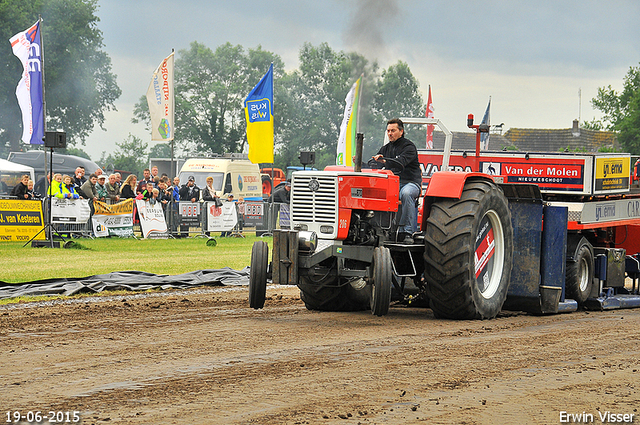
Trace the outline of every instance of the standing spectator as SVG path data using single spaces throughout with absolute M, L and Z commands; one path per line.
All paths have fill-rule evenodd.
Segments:
M 237 205 L 238 217 L 238 226 L 239 234 L 242 236 L 243 229 L 245 217 L 246 205 L 243 197 L 239 197 Z
M 154 205 L 158 202 L 159 193 L 159 189 L 157 188 L 152 188 L 151 197 L 148 201 L 149 201 L 150 205 Z
M 97 181 L 95 188 L 97 193 L 98 200 L 105 202 L 109 197 L 106 187 L 106 176 L 104 175 L 99 175 Z
M 152 183 L 153 185 L 153 180 L 151 177 L 151 173 L 149 169 L 146 167 L 143 171 L 143 178 L 138 184 L 136 192 L 138 194 L 145 190 L 146 188 L 147 183 Z
M 11 192 L 11 196 L 14 196 L 22 200 L 29 199 L 29 195 L 27 193 L 28 189 L 29 175 L 25 174 L 26 175 L 22 175 L 21 180 L 18 184 L 15 185 Z
M 156 166 L 152 166 L 151 169 L 151 177 L 155 182 L 156 177 L 160 177 L 158 175 L 158 167 Z
M 142 195 L 140 199 L 147 201 L 153 197 L 153 190 L 154 188 L 152 183 L 147 183 L 146 187 L 138 196 Z
M 92 174 L 94 174 L 99 177 L 103 174 L 103 170 L 100 168 L 99 168 Z
M 43 194 L 48 192 L 48 188 L 50 184 L 53 173 L 49 172 L 38 180 L 35 186 L 35 191 L 38 193 Z
M 216 201 L 217 199 L 216 205 L 220 202 L 215 190 L 212 185 L 213 185 L 213 180 L 214 180 L 212 176 L 208 176 L 206 179 L 206 185 L 202 192 L 202 199 L 205 201 Z
M 72 180 L 73 183 L 76 191 L 79 195 L 83 195 L 80 191 L 82 187 L 87 180 L 85 176 L 85 171 L 84 167 L 80 166 L 78 166 L 75 171 L 75 174 L 73 179 Z
M 212 185 L 214 180 L 212 176 L 208 176 L 206 179 L 206 185 L 202 192 L 202 197 L 203 201 L 212 202 L 214 203 L 215 207 L 221 207 L 222 203 L 217 195 L 215 190 Z M 202 212 L 204 215 L 203 224 L 208 230 L 209 213 L 208 215 L 209 210 L 205 207 Z M 205 232 L 206 235 L 209 236 L 211 232 Z
M 42 199 L 42 195 L 35 191 L 34 188 L 34 182 L 33 180 L 29 180 L 27 193 L 29 196 L 28 200 L 29 199 L 36 200 Z
M 115 174 L 111 174 L 109 177 L 108 182 L 105 183 L 105 187 L 108 197 L 111 202 L 118 202 L 120 198 L 120 187 L 117 183 Z
M 200 190 L 195 183 L 195 176 L 189 176 L 187 183 L 180 188 L 179 193 L 179 199 L 183 202 L 189 202 L 194 203 L 200 201 Z M 188 236 L 188 226 L 180 225 L 181 236 L 186 237 Z
M 269 198 L 268 202 L 279 203 L 284 203 L 288 204 L 290 201 L 291 181 L 288 179 L 284 185 L 278 185 L 275 189 L 272 194 Z
M 237 208 L 235 204 L 234 203 L 234 198 L 233 194 L 229 194 L 227 199 L 227 203 L 231 203 L 237 216 Z M 223 231 L 225 232 L 221 232 L 221 237 L 226 237 L 231 236 L 232 232 L 230 231 Z
M 114 174 L 116 177 L 116 184 L 119 190 L 121 190 L 122 186 L 122 178 L 121 173 L 117 172 L 114 173 Z
M 70 175 L 64 175 L 62 178 L 62 183 L 60 191 L 54 195 L 59 198 L 70 199 L 78 199 L 82 197 L 76 192 L 75 186 L 72 179 Z
M 63 178 L 62 174 L 58 173 L 56 173 L 53 177 L 53 181 L 49 186 L 49 196 L 58 197 L 63 197 L 61 196 L 56 196 L 59 195 L 57 194 L 62 192 L 62 188 L 64 184 L 63 182 Z
M 122 186 L 121 191 L 120 197 L 123 199 L 136 198 L 136 183 L 137 179 L 135 175 L 132 174 L 127 177 Z
M 167 205 L 171 199 L 171 190 L 167 188 L 166 182 L 162 179 L 158 185 L 159 194 L 158 195 L 158 202 L 160 202 L 162 206 L 163 210 L 165 214 L 165 219 L 167 219 Z
M 180 199 L 184 201 L 197 202 L 200 198 L 200 190 L 195 183 L 195 176 L 189 176 L 187 184 L 182 186 L 179 191 Z
M 169 223 L 172 234 L 176 234 L 178 228 L 179 220 L 179 204 L 180 198 L 179 194 L 180 186 L 180 179 L 176 176 L 173 180 L 173 187 L 168 188 L 171 192 L 171 198 L 169 206 Z
M 95 174 L 91 174 L 89 179 L 84 183 L 80 189 L 86 199 L 93 201 L 98 199 L 98 194 L 96 189 L 96 185 L 98 180 L 98 178 Z

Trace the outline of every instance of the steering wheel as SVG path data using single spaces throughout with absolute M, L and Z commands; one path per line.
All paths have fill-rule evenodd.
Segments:
M 402 172 L 404 169 L 404 165 L 398 160 L 394 158 L 384 158 L 386 162 L 387 163 L 383 165 L 386 169 L 390 169 L 389 165 L 393 165 L 393 168 L 397 168 L 400 170 L 397 172 Z

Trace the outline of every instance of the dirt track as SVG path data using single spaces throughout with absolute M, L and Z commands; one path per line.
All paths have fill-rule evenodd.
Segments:
M 49 306 L 21 306 L 0 308 L 0 403 L 3 423 L 7 419 L 6 411 L 80 411 L 82 424 L 314 424 L 323 423 L 399 424 L 412 423 L 447 424 L 561 424 L 561 412 L 593 414 L 593 423 L 601 423 L 599 413 L 629 414 L 639 424 L 640 408 L 640 310 L 578 313 L 542 317 L 513 313 L 501 314 L 495 321 L 437 321 L 429 310 L 392 306 L 388 317 L 375 317 L 368 313 L 319 313 L 305 310 L 295 287 L 269 287 L 265 310 L 254 311 L 248 308 L 246 288 L 219 288 L 142 298 L 120 298 L 109 301 L 86 300 Z

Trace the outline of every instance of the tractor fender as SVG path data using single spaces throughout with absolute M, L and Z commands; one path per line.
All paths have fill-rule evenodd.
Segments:
M 453 198 L 458 199 L 460 198 L 466 181 L 471 178 L 493 182 L 493 179 L 489 175 L 476 172 L 465 172 L 441 171 L 435 173 L 432 175 L 426 191 L 425 196 L 437 198 Z

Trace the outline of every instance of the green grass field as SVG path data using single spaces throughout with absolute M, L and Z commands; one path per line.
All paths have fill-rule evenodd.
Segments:
M 226 266 L 238 270 L 250 265 L 251 249 L 254 241 L 260 239 L 268 243 L 271 249 L 272 239 L 249 236 L 245 238 L 217 238 L 217 247 L 207 246 L 206 239 L 198 238 L 156 240 L 152 239 L 121 239 L 117 238 L 73 239 L 84 249 L 42 248 L 23 247 L 23 243 L 6 242 L 0 243 L 0 257 L 2 261 L 0 272 L 0 281 L 8 283 L 19 283 L 51 278 L 77 278 L 117 271 L 127 271 L 132 270 L 171 275 L 205 269 L 219 269 Z

